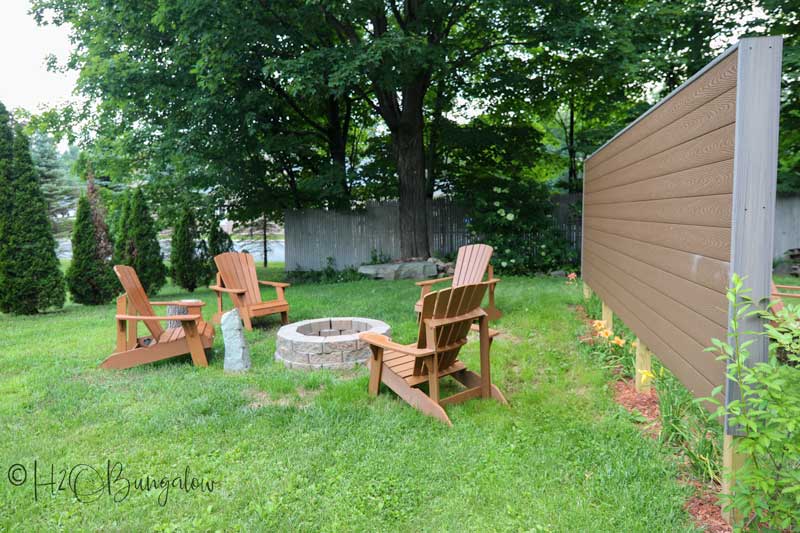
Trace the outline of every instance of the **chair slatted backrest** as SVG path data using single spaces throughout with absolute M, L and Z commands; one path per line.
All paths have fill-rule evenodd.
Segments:
M 242 296 L 245 305 L 249 305 L 261 303 L 261 297 L 254 260 L 251 254 L 235 252 L 225 252 L 214 257 L 215 263 L 221 275 L 224 285 L 229 288 L 243 289 L 247 291 Z
M 491 246 L 483 244 L 473 244 L 460 247 L 458 252 L 452 284 L 453 287 L 478 283 L 482 281 L 489 264 L 493 251 Z
M 124 289 L 129 303 L 133 308 L 137 314 L 145 316 L 155 316 L 153 309 L 135 270 L 132 267 L 124 265 L 115 265 L 114 270 Z M 158 339 L 163 332 L 160 322 L 156 320 L 144 320 L 145 325 L 150 332 L 154 339 Z
M 469 314 L 479 309 L 487 288 L 488 284 L 484 282 L 443 289 L 426 295 L 423 301 L 417 348 L 428 348 L 427 330 L 424 319 L 447 319 Z M 474 318 L 467 319 L 438 327 L 436 337 L 436 347 L 444 347 L 465 341 Z M 439 353 L 439 370 L 446 369 L 456 361 L 460 348 L 458 347 Z

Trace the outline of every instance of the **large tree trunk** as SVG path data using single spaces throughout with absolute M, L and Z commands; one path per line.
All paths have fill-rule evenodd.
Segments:
M 350 193 L 350 187 L 348 182 L 346 169 L 347 145 L 347 136 L 349 132 L 350 110 L 349 102 L 345 107 L 345 116 L 342 117 L 339 101 L 333 97 L 329 97 L 326 102 L 327 106 L 327 134 L 330 154 L 332 163 L 334 167 L 335 176 L 342 195 L 338 207 L 349 207 Z
M 568 144 L 569 164 L 568 187 L 569 192 L 575 192 L 577 189 L 578 174 L 577 153 L 577 149 L 575 143 L 575 112 L 574 99 L 570 96 L 569 105 L 569 123 Z
M 392 142 L 397 164 L 399 180 L 399 213 L 401 233 L 401 255 L 405 258 L 426 258 L 430 256 L 428 237 L 428 222 L 423 132 L 424 124 L 421 106 L 414 112 L 404 112 L 396 130 L 392 132 Z

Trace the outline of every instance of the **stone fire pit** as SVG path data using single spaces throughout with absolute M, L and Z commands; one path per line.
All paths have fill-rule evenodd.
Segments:
M 351 368 L 358 364 L 363 364 L 371 354 L 369 346 L 358 339 L 359 333 L 369 331 L 389 336 L 392 329 L 384 322 L 367 318 L 349 317 L 336 317 L 301 321 L 281 327 L 277 334 L 275 359 L 283 362 L 286 367 L 300 369 L 340 369 Z

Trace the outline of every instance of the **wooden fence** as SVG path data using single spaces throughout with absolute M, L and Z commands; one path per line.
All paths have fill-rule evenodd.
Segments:
M 725 364 L 703 349 L 711 345 L 711 338 L 727 339 L 732 309 L 725 296 L 732 272 L 746 277 L 745 283 L 755 301 L 769 296 L 773 247 L 781 54 L 782 42 L 777 36 L 742 40 L 592 154 L 585 163 L 582 274 L 585 282 L 601 297 L 607 317 L 618 315 L 639 338 L 641 347 L 647 346 L 696 396 L 707 397 L 715 386 L 726 384 L 726 402 L 738 397 L 738 388 L 725 378 Z M 757 337 L 750 348 L 752 361 L 766 360 L 768 347 L 765 337 Z M 761 321 L 754 317 L 742 322 L 743 331 L 760 331 Z M 649 366 L 649 355 L 636 359 Z M 639 374 L 647 369 L 636 363 Z
M 285 219 L 286 257 L 285 262 L 287 270 L 318 270 L 326 267 L 329 257 L 333 258 L 336 268 L 361 265 L 370 261 L 374 252 L 390 259 L 400 258 L 400 232 L 398 204 L 394 202 L 369 203 L 365 210 L 351 211 L 333 211 L 314 209 L 286 211 Z M 471 243 L 473 238 L 468 230 L 469 214 L 462 206 L 444 198 L 433 200 L 429 206 L 429 236 L 432 254 L 439 257 L 454 254 L 460 246 Z M 581 230 L 579 218 L 574 211 L 574 204 L 580 201 L 580 193 L 554 197 L 553 222 L 577 252 L 580 248 Z

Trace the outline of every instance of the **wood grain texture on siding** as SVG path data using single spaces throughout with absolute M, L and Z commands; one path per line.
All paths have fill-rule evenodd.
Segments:
M 618 284 L 605 278 L 601 275 L 594 272 L 586 275 L 585 280 L 592 288 L 613 310 L 615 314 L 630 328 L 635 332 L 638 337 L 659 359 L 668 368 L 674 373 L 679 380 L 697 396 L 708 396 L 716 385 L 700 372 L 688 363 L 687 357 L 700 357 L 702 354 L 682 354 L 673 348 L 652 329 L 648 317 L 644 317 L 630 305 L 638 308 L 635 303 Z
M 698 254 L 689 253 L 643 242 L 609 234 L 594 229 L 586 228 L 585 241 L 593 241 L 629 256 L 638 258 L 646 263 L 718 292 L 724 294 L 727 287 L 729 271 L 729 263 Z M 586 263 L 587 271 L 592 269 L 591 263 Z
M 591 165 L 598 165 L 624 150 L 639 140 L 656 132 L 727 91 L 736 86 L 737 74 L 737 50 L 731 54 L 656 108 L 641 120 L 612 140 L 610 144 L 602 148 L 590 158 Z
M 694 139 L 665 150 L 612 173 L 596 179 L 590 176 L 585 185 L 587 192 L 595 192 L 630 183 L 638 182 L 651 178 L 665 175 L 733 158 L 734 154 L 734 146 L 735 124 L 730 124 Z
M 593 193 L 586 193 L 585 201 L 587 205 L 609 203 L 689 197 L 732 193 L 733 187 L 733 159 L 722 161 L 685 170 L 678 172 Z
M 699 197 L 605 204 L 594 204 L 586 205 L 584 216 L 591 217 L 650 222 L 672 223 L 699 226 L 730 227 L 731 219 L 731 208 L 732 194 Z
M 635 221 L 603 218 L 585 217 L 585 226 L 607 233 L 694 254 L 701 255 L 727 262 L 730 257 L 731 232 L 729 228 L 721 228 L 706 226 L 698 226 Z
M 723 328 L 727 328 L 727 299 L 723 294 L 651 265 L 639 260 L 598 244 L 590 240 L 586 242 L 585 252 L 616 266 L 627 275 L 639 280 L 668 297 L 683 303 L 688 307 L 712 321 Z
M 668 149 L 706 134 L 735 122 L 736 94 L 736 89 L 732 88 L 701 107 L 661 129 L 640 140 L 620 153 L 593 167 L 592 171 L 595 179 L 600 178 L 612 172 Z

